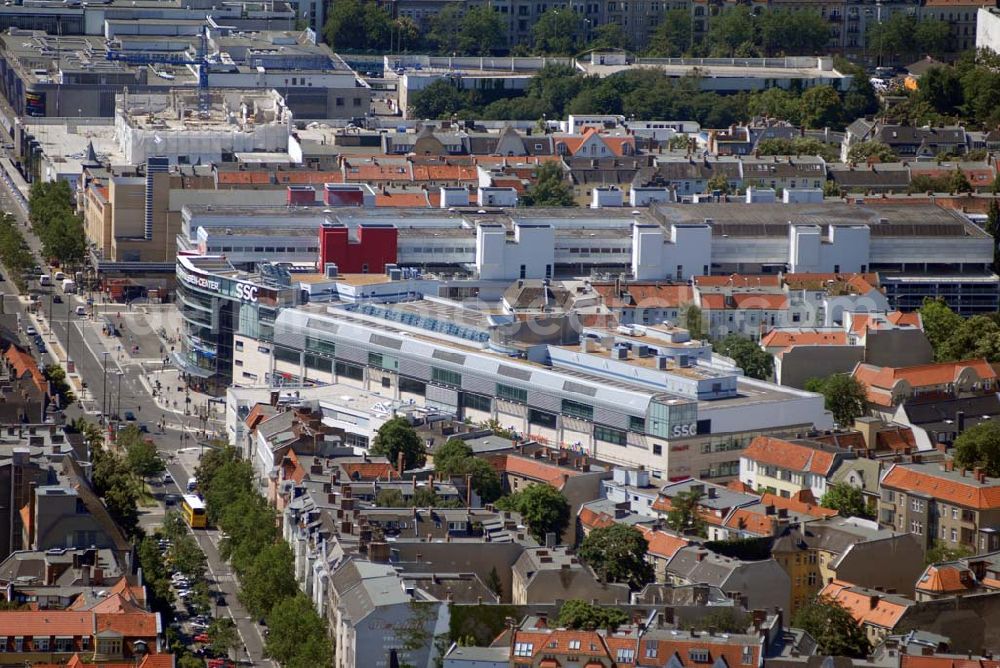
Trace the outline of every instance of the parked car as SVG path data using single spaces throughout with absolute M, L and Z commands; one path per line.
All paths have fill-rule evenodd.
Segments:
M 200 633 L 195 636 L 194 637 L 195 642 L 205 643 L 209 643 L 210 639 L 208 635 L 204 633 Z
M 134 412 L 130 410 L 124 411 L 124 419 L 129 422 L 136 422 L 136 416 Z
M 36 336 L 38 332 L 34 326 L 28 325 L 30 326 L 27 326 L 25 331 L 28 336 L 31 337 Z
M 61 296 L 55 293 L 52 297 L 52 302 L 56 304 L 60 304 L 64 302 Z

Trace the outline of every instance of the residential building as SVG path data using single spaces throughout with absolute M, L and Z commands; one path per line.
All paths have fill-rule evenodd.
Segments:
M 857 586 L 849 582 L 834 580 L 825 586 L 820 592 L 820 596 L 829 598 L 848 610 L 857 622 L 863 628 L 870 643 L 876 645 L 894 631 L 909 607 L 915 604 L 913 600 L 894 594 L 887 594 L 881 591 Z
M 870 409 L 890 419 L 901 404 L 908 401 L 918 403 L 996 393 L 998 385 L 997 373 L 985 359 L 971 359 L 957 362 L 943 362 L 904 367 L 878 366 L 874 364 L 859 363 L 851 375 L 865 386 Z
M 777 607 L 787 610 L 791 597 L 791 584 L 788 574 L 774 559 L 755 561 L 746 561 L 719 555 L 699 545 L 692 545 L 679 549 L 666 565 L 667 582 L 674 585 L 705 584 L 719 588 L 731 597 L 737 597 L 747 608 L 773 609 Z
M 882 122 L 865 119 L 859 119 L 848 125 L 841 148 L 841 162 L 849 162 L 849 150 L 858 144 L 868 141 L 877 141 L 888 145 L 896 155 L 903 159 L 935 160 L 939 154 L 962 155 L 967 151 L 966 133 L 964 127 L 938 127 L 934 126 L 918 127 L 886 124 Z
M 964 548 L 975 553 L 993 552 L 1000 548 L 1000 536 L 996 533 L 1000 526 L 1000 481 L 988 477 L 980 470 L 969 471 L 955 467 L 951 460 L 938 463 L 923 463 L 917 455 L 915 462 L 892 464 L 881 478 L 882 495 L 879 504 L 879 521 L 899 531 L 908 531 L 916 535 L 925 551 L 931 548 L 938 542 L 953 549 Z
M 571 553 L 564 548 L 543 547 L 525 550 L 513 566 L 511 599 L 514 604 L 545 603 L 568 600 L 575 598 L 603 604 L 625 603 L 631 600 L 628 585 L 613 583 L 603 583 L 589 566 L 584 565 Z
M 819 520 L 804 522 L 797 526 L 790 526 L 773 542 L 772 556 L 786 571 L 792 584 L 792 598 L 788 613 L 792 616 L 803 605 L 809 602 L 831 581 L 848 579 L 860 585 L 879 588 L 883 591 L 912 596 L 915 582 L 924 568 L 923 553 L 918 541 L 910 534 L 880 529 L 877 523 L 852 517 L 825 517 Z
M 788 440 L 772 437 L 758 437 L 753 440 L 741 456 L 739 480 L 753 490 L 762 490 L 786 497 L 794 496 L 807 489 L 815 499 L 821 499 L 827 490 L 829 479 L 843 461 L 857 457 L 851 451 L 814 441 L 797 439 Z

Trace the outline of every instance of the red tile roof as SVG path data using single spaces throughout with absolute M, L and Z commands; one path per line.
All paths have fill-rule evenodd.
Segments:
M 639 653 L 635 652 L 637 641 L 635 637 L 616 637 L 595 631 L 539 628 L 527 630 L 515 630 L 513 641 L 514 645 L 530 646 L 530 656 L 511 656 L 511 666 L 534 665 L 537 660 L 540 668 L 549 664 L 554 668 L 563 664 L 554 657 L 568 655 L 578 656 L 582 654 L 600 659 L 595 665 L 610 665 L 619 668 L 628 668 L 635 665 L 635 661 L 621 662 L 616 661 L 618 648 L 631 648 L 633 658 Z M 609 662 L 604 664 L 600 660 Z M 546 665 L 546 661 L 553 662 Z
M 976 581 L 970 569 L 964 566 L 954 563 L 929 565 L 916 584 L 916 591 L 935 594 L 948 594 L 969 591 L 976 589 Z
M 398 474 L 391 464 L 387 462 L 352 462 L 340 464 L 341 471 L 345 474 L 348 479 L 355 481 L 373 481 L 377 480 L 386 481 L 400 478 Z
M 568 478 L 580 474 L 576 470 L 549 463 L 545 460 L 508 454 L 492 458 L 492 464 L 499 472 L 527 478 L 548 484 L 558 489 L 562 488 Z
M 661 558 L 668 559 L 672 558 L 679 550 L 689 545 L 689 541 L 681 537 L 659 530 L 655 531 L 643 526 L 636 527 L 641 531 L 647 540 L 648 544 L 648 553 Z
M 989 478 L 985 484 L 980 484 L 970 473 L 967 479 L 956 479 L 942 475 L 935 475 L 935 471 L 927 467 L 916 468 L 896 463 L 882 479 L 881 486 L 898 490 L 922 493 L 935 499 L 960 506 L 982 510 L 1000 508 L 1000 480 Z M 954 476 L 953 472 L 946 476 Z
M 400 192 L 382 193 L 380 192 L 376 194 L 376 207 L 428 208 L 430 206 L 425 192 L 419 191 L 417 192 Z
M 908 607 L 891 601 L 878 594 L 869 594 L 857 588 L 853 584 L 839 580 L 833 580 L 820 591 L 819 596 L 837 601 L 842 606 L 847 609 L 858 623 L 872 625 L 892 630 L 898 623 Z
M 133 612 L 129 613 L 104 614 L 96 613 L 96 625 L 98 633 L 105 630 L 110 630 L 121 634 L 127 638 L 155 638 L 158 633 L 157 613 L 148 612 Z
M 43 394 L 47 392 L 47 383 L 33 356 L 26 352 L 20 349 L 12 343 L 7 349 L 4 356 L 7 361 L 12 367 L 17 378 L 23 379 L 27 376 L 39 390 Z
M 731 668 L 742 666 L 757 666 L 761 664 L 761 646 L 759 641 L 748 644 L 733 638 L 723 637 L 720 633 L 713 637 L 702 634 L 698 639 L 665 639 L 658 637 L 645 638 L 640 641 L 641 656 L 646 656 L 649 647 L 654 644 L 656 656 L 665 658 L 657 659 L 655 664 L 644 662 L 644 665 L 670 665 L 672 658 L 676 658 L 679 664 L 688 668 L 694 668 L 698 666 L 727 666 Z M 691 657 L 691 651 L 708 650 L 707 661 L 694 662 Z M 750 660 L 746 661 L 743 656 L 744 648 L 750 648 Z
M 28 612 L 22 611 L 0 611 L 0 628 L 3 634 L 9 636 L 92 636 L 95 631 L 95 614 L 88 611 L 41 610 Z
M 614 524 L 614 518 L 606 513 L 602 512 L 597 512 L 584 505 L 580 509 L 578 516 L 582 526 L 589 531 L 598 528 L 604 528 Z
M 825 331 L 815 330 L 791 330 L 773 329 L 761 338 L 761 345 L 768 348 L 774 347 L 787 348 L 798 345 L 847 345 L 847 333 L 841 330 Z
M 757 436 L 751 443 L 744 452 L 742 456 L 759 463 L 777 466 L 782 468 L 826 476 L 831 473 L 835 460 L 834 454 L 826 451 L 800 444 L 793 443 L 782 439 L 765 436 Z
M 769 287 L 778 288 L 781 284 L 781 278 L 777 275 L 754 275 L 733 274 L 729 275 L 694 276 L 694 284 L 699 287 L 723 287 L 744 288 Z
M 995 385 L 997 381 L 997 373 L 986 359 L 975 359 L 956 362 L 944 362 L 905 367 L 883 367 L 861 363 L 856 366 L 852 375 L 868 388 L 868 401 L 878 405 L 891 406 L 893 401 L 892 392 L 900 382 L 908 384 L 910 388 L 944 387 L 957 382 L 961 375 L 971 372 L 973 381 L 984 382 Z
M 815 517 L 832 517 L 838 515 L 838 511 L 836 510 L 824 507 L 815 502 L 809 490 L 803 490 L 797 495 L 799 498 L 794 497 L 786 498 L 779 495 L 764 493 L 761 496 L 761 503 L 767 505 L 772 505 L 776 508 L 786 509 L 793 513 Z M 808 500 L 802 497 L 808 497 Z

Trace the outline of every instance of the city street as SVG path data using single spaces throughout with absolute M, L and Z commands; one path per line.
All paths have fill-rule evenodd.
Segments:
M 64 410 L 67 422 L 82 415 L 95 423 L 104 415 L 121 418 L 131 411 L 139 424 L 144 425 L 164 458 L 175 483 L 153 487 L 159 502 L 156 508 L 141 508 L 140 524 L 147 530 L 155 528 L 164 516 L 163 496 L 168 493 L 180 494 L 197 468 L 201 446 L 197 445 L 199 432 L 218 428 L 217 422 L 200 418 L 211 408 L 206 396 L 185 393 L 175 370 L 164 367 L 161 351 L 169 351 L 169 343 L 160 339 L 158 330 L 172 331 L 166 321 L 173 308 L 151 304 L 147 312 L 129 311 L 121 304 L 96 304 L 90 308 L 82 296 L 62 293 L 60 286 L 42 287 L 32 280 L 28 290 L 39 295 L 36 319 L 28 313 L 27 300 L 20 297 L 9 275 L 0 284 L 0 297 L 5 313 L 19 313 L 21 325 L 20 344 L 35 354 L 41 366 L 65 361 L 60 351 L 66 351 L 75 368 L 74 389 L 80 401 Z M 200 530 L 193 533 L 206 555 L 212 588 L 226 599 L 227 606 L 219 607 L 216 614 L 233 618 L 244 647 L 237 650 L 237 658 L 254 666 L 274 666 L 263 656 L 264 642 L 259 626 L 240 605 L 236 579 L 229 565 L 218 554 L 219 531 Z M 14 201 L 5 184 L 0 187 L 0 208 L 13 214 L 22 225 L 22 232 L 44 271 L 48 271 L 41 257 L 39 242 L 27 227 L 25 214 Z M 24 334 L 24 328 L 35 322 L 48 350 L 41 354 Z M 110 316 L 119 326 L 120 338 L 102 333 L 102 321 Z M 89 315 L 76 316 L 77 306 L 84 306 Z M 160 380 L 159 401 L 151 394 Z M 63 303 L 52 302 L 57 294 Z

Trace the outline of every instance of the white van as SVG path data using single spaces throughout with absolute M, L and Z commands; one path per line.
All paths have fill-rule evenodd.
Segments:
M 75 314 L 78 316 L 83 317 L 87 315 L 86 307 L 81 305 L 80 305 L 75 308 Z
M 62 288 L 64 293 L 69 294 L 74 294 L 76 291 L 76 284 L 74 280 L 70 279 L 66 279 L 62 281 Z
M 41 274 L 38 278 L 39 286 L 48 286 L 52 285 L 52 279 L 50 275 L 46 274 Z
M 60 282 L 58 281 L 63 281 L 66 277 L 65 273 L 62 271 L 56 271 L 53 276 L 55 281 Z

